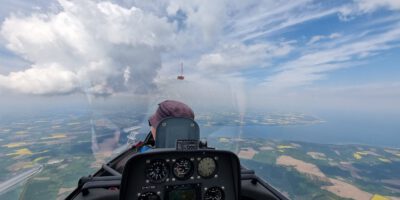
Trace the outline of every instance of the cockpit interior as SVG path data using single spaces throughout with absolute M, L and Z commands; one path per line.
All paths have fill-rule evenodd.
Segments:
M 206 141 L 199 141 L 199 127 L 195 121 L 185 118 L 166 118 L 158 125 L 156 139 L 152 139 L 151 132 L 142 143 L 134 145 L 124 152 L 117 156 L 95 173 L 81 178 L 76 189 L 66 199 L 83 200 L 153 200 L 271 200 L 288 199 L 262 179 L 257 176 L 253 170 L 241 166 L 240 161 L 233 152 L 215 149 L 207 146 Z M 138 148 L 144 144 L 153 145 L 153 148 L 145 152 L 137 152 Z

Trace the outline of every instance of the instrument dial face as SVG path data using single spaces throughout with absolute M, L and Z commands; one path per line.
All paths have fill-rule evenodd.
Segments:
M 193 164 L 189 159 L 185 158 L 181 158 L 176 161 L 173 166 L 173 173 L 176 178 L 181 180 L 185 180 L 192 176 L 193 172 Z
M 149 165 L 146 168 L 146 175 L 149 180 L 154 183 L 160 183 L 165 181 L 165 180 L 168 176 L 169 171 L 167 163 L 163 160 L 153 160 L 155 161 L 151 161 Z
M 198 164 L 198 173 L 201 177 L 205 178 L 209 178 L 216 174 L 217 169 L 217 165 L 215 160 L 213 158 L 209 157 L 205 157 L 200 160 Z
M 152 192 L 146 192 L 142 194 L 141 194 L 138 199 L 139 200 L 160 200 L 160 198 L 156 193 Z
M 224 195 L 224 191 L 219 187 L 213 187 L 209 188 L 205 193 L 204 196 L 204 200 L 224 200 L 225 196 Z

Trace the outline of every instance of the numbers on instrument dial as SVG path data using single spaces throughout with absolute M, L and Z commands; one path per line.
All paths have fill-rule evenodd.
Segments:
M 173 168 L 173 173 L 176 178 L 181 180 L 185 180 L 192 176 L 193 172 L 193 162 L 186 158 L 180 158 L 174 163 Z
M 209 178 L 215 175 L 217 170 L 217 166 L 216 162 L 213 158 L 209 157 L 205 157 L 200 160 L 198 164 L 198 174 L 203 178 Z
M 204 200 L 223 200 L 225 199 L 224 192 L 220 187 L 213 187 L 209 188 L 205 193 L 204 196 Z
M 169 170 L 167 163 L 163 160 L 154 160 L 150 162 L 150 163 L 146 168 L 146 176 L 150 181 L 151 182 L 156 183 L 160 183 L 165 181 L 168 176 Z

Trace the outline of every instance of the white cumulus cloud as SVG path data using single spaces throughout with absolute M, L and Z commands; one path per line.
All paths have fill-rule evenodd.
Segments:
M 23 71 L 16 72 L 12 72 L 7 76 L 0 76 L 0 84 L 1 86 L 11 90 L 16 90 L 24 93 L 41 94 L 61 94 L 73 92 L 79 88 L 78 82 L 78 76 L 74 73 L 67 70 L 63 70 L 60 66 L 54 65 L 38 68 L 34 67 Z
M 173 26 L 167 22 L 167 19 L 145 12 L 135 7 L 127 8 L 108 2 L 80 1 L 68 1 L 60 0 L 61 10 L 56 13 L 39 14 L 35 13 L 28 17 L 18 16 L 9 16 L 1 26 L 1 36 L 5 39 L 7 48 L 33 63 L 30 69 L 1 76 L 0 87 L 4 88 L 13 89 L 18 92 L 37 94 L 57 94 L 75 91 L 87 91 L 102 95 L 107 95 L 113 92 L 122 91 L 146 92 L 155 86 L 152 81 L 161 65 L 161 53 L 173 43 Z M 128 75 L 125 70 L 134 71 Z M 130 85 L 124 84 L 128 78 Z M 130 65 L 134 70 L 125 68 Z

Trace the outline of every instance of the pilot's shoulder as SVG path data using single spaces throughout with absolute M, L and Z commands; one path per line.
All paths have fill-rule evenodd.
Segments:
M 138 152 L 145 152 L 151 149 L 152 149 L 152 147 L 148 145 L 145 145 L 141 146 L 138 150 Z

